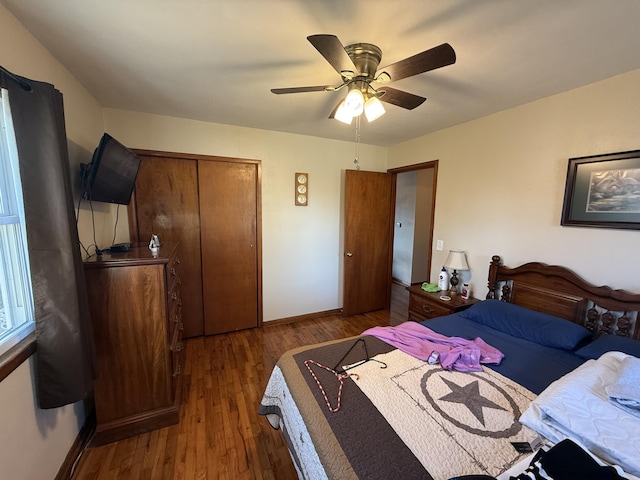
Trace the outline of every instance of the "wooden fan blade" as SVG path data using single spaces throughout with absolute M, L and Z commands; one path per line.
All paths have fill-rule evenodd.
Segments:
M 447 43 L 443 44 L 382 68 L 376 73 L 376 77 L 383 72 L 388 73 L 393 81 L 412 76 L 449 65 L 455 63 L 456 59 L 456 55 L 454 49 Z
M 384 94 L 378 96 L 379 100 L 410 110 L 411 110 L 419 106 L 426 101 L 426 98 L 403 91 L 387 87 L 383 87 L 378 90 L 378 94 L 384 92 Z
M 358 75 L 359 73 L 353 62 L 345 50 L 344 47 L 340 41 L 335 35 L 321 34 L 313 35 L 307 37 L 308 40 L 331 65 L 341 76 L 343 71 L 350 71 L 354 73 L 354 76 Z
M 281 94 L 300 93 L 309 92 L 324 91 L 328 89 L 335 88 L 332 86 L 309 86 L 305 87 L 301 87 L 281 88 L 277 88 L 271 89 L 271 92 L 275 94 Z

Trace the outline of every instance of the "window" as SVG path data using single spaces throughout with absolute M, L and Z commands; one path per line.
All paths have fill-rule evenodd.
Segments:
M 0 96 L 0 354 L 4 353 L 34 330 L 34 313 L 24 215 L 17 151 L 7 89 L 0 89 Z

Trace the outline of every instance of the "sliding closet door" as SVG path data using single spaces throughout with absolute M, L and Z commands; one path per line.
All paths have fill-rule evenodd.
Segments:
M 206 335 L 227 332 L 259 326 L 259 246 L 259 166 L 257 162 L 215 160 L 217 161 L 199 160 L 198 165 L 203 286 Z
M 157 234 L 161 242 L 168 245 L 178 245 L 178 256 L 181 262 L 181 320 L 184 327 L 183 337 L 201 336 L 204 332 L 200 244 L 200 231 L 197 170 L 198 160 L 183 158 L 162 152 L 136 151 L 141 158 L 141 164 L 136 183 L 134 198 L 129 210 L 132 241 L 148 243 L 152 234 Z

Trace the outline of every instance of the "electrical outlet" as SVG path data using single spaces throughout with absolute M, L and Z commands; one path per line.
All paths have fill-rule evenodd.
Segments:
M 443 240 L 437 240 L 436 245 L 436 250 L 441 251 L 443 250 Z

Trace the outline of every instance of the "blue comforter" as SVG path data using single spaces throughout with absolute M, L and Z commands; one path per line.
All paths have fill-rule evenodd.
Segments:
M 421 322 L 427 327 L 443 335 L 463 337 L 470 340 L 479 337 L 484 341 L 504 353 L 504 358 L 499 365 L 488 365 L 486 366 L 517 382 L 534 393 L 539 394 L 551 383 L 582 364 L 585 360 L 570 351 L 562 350 L 540 345 L 528 340 L 517 338 L 484 325 L 480 325 L 457 314 L 453 314 Z

